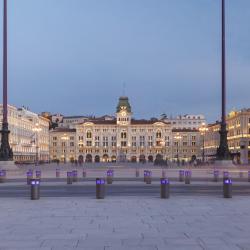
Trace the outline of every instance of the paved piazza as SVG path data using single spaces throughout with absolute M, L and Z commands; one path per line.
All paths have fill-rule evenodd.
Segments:
M 173 196 L 168 200 L 162 200 L 158 198 L 137 197 L 108 197 L 103 200 L 97 200 L 93 198 L 43 198 L 37 201 L 20 198 L 1 198 L 0 213 L 1 226 L 0 231 L 0 249 L 18 249 L 33 250 L 37 249 L 50 250 L 79 249 L 89 250 L 110 249 L 118 250 L 129 249 L 157 250 L 174 249 L 192 250 L 201 249 L 250 249 L 249 227 L 250 217 L 250 198 L 236 196 L 231 199 L 205 197 L 197 197 Z
M 29 190 L 25 178 L 26 171 L 30 166 L 24 167 L 20 170 L 8 173 L 10 181 L 0 185 L 0 192 L 17 192 L 13 195 L 0 195 L 0 219 L 1 223 L 0 232 L 0 250 L 13 250 L 17 249 L 28 250 L 69 250 L 73 249 L 94 250 L 152 250 L 179 249 L 183 250 L 210 249 L 218 250 L 231 249 L 245 250 L 250 249 L 250 207 L 249 190 L 244 188 L 249 186 L 247 179 L 247 168 L 244 169 L 244 179 L 240 182 L 236 182 L 235 185 L 240 185 L 243 191 L 229 199 L 224 199 L 220 190 L 221 182 L 216 184 L 211 181 L 213 167 L 205 169 L 193 169 L 193 173 L 198 179 L 188 187 L 199 189 L 199 185 L 206 185 L 207 190 L 216 186 L 220 187 L 209 194 L 201 189 L 194 193 L 186 192 L 183 185 L 183 192 L 172 192 L 170 199 L 160 199 L 158 191 L 159 180 L 155 180 L 155 184 L 147 186 L 147 190 L 151 189 L 157 191 L 150 194 L 142 192 L 138 195 L 128 195 L 131 190 L 126 187 L 128 181 L 114 181 L 113 188 L 125 185 L 116 191 L 122 190 L 124 194 L 107 195 L 104 200 L 95 200 L 95 189 L 93 179 L 86 182 L 82 179 L 69 188 L 65 186 L 65 173 L 76 166 L 66 165 L 59 166 L 53 165 L 39 166 L 35 169 L 42 169 L 42 176 L 49 179 L 42 181 L 45 192 L 52 192 L 54 187 L 62 188 L 70 194 L 66 196 L 41 196 L 41 200 L 33 201 L 29 200 L 29 193 L 22 195 Z M 130 178 L 135 176 L 135 168 L 129 166 L 120 168 L 116 166 L 115 177 L 126 177 Z M 102 166 L 99 170 L 93 166 L 87 166 L 89 176 L 93 178 L 97 176 L 105 176 L 106 170 L 109 166 Z M 141 178 L 145 168 L 153 169 L 153 175 L 159 178 L 162 172 L 161 168 L 145 165 L 136 165 L 140 170 Z M 57 166 L 62 170 L 62 179 L 59 183 L 54 179 Z M 167 169 L 167 177 L 178 177 L 178 169 Z M 80 186 L 89 195 L 74 195 L 74 190 L 78 190 Z M 239 177 L 239 170 L 232 169 L 230 176 Z M 142 179 L 137 182 L 133 181 L 133 185 L 143 187 Z M 180 184 L 174 181 L 176 190 Z M 207 182 L 199 177 L 207 177 Z M 15 184 L 17 188 L 13 190 Z M 46 186 L 50 186 L 49 190 Z

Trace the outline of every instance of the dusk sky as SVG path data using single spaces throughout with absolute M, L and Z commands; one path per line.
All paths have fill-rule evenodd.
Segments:
M 118 99 L 123 93 L 123 82 L 126 86 L 125 93 L 129 98 L 136 118 L 158 117 L 162 112 L 170 115 L 187 114 L 204 114 L 210 123 L 220 118 L 221 44 L 221 0 L 9 0 L 9 103 L 18 106 L 27 106 L 34 112 L 48 111 L 68 115 L 92 115 L 114 114 Z M 250 108 L 250 1 L 246 0 L 226 0 L 227 24 L 227 55 L 228 111 L 234 108 Z

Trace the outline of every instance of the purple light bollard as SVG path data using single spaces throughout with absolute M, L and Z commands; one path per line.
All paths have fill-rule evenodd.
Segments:
M 84 168 L 82 174 L 83 178 L 86 178 L 87 174 L 86 168 L 85 170 Z
M 4 183 L 5 181 L 5 175 L 3 171 L 4 170 L 0 170 L 0 183 Z
M 41 170 L 36 170 L 36 178 L 41 179 Z
M 170 184 L 169 180 L 165 178 L 161 178 L 161 198 L 164 199 L 168 199 L 170 195 Z
M 31 192 L 31 200 L 36 200 L 40 199 L 40 179 L 32 179 L 30 180 Z
M 56 169 L 56 178 L 60 178 L 60 169 Z
M 184 182 L 184 178 L 185 172 L 184 170 L 180 170 L 179 173 L 179 180 L 180 182 Z
M 96 199 L 104 199 L 105 195 L 105 180 L 100 178 L 97 178 L 96 181 Z
M 232 198 L 232 181 L 229 177 L 227 180 L 226 178 L 223 182 L 223 194 L 224 198 Z
M 219 180 L 219 170 L 214 170 L 213 175 L 213 180 L 214 182 L 218 182 Z
M 152 180 L 152 172 L 151 171 L 147 171 L 146 176 L 146 184 L 151 184 Z
M 77 182 L 78 180 L 78 174 L 77 170 L 73 170 L 72 173 L 72 180 L 73 182 Z
M 148 170 L 144 170 L 144 182 L 146 182 L 147 174 Z
M 185 184 L 190 184 L 191 182 L 191 172 L 192 171 L 188 170 L 186 171 L 185 172 Z
M 27 185 L 30 185 L 30 182 L 33 177 L 33 172 L 34 171 L 30 170 L 26 173 L 27 179 Z
M 72 181 L 73 178 L 73 176 L 72 172 L 67 172 L 67 184 L 71 185 L 73 183 L 73 179 Z
M 108 170 L 107 173 L 107 184 L 112 184 L 113 182 L 113 171 L 112 170 Z

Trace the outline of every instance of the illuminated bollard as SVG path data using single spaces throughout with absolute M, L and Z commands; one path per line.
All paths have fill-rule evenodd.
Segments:
M 86 179 L 87 174 L 86 169 L 83 169 L 82 175 L 84 179 L 85 177 Z
M 190 184 L 191 180 L 191 171 L 187 170 L 189 171 L 185 171 L 185 184 Z
M 140 174 L 139 169 L 136 169 L 136 177 L 138 178 Z
M 31 179 L 30 183 L 31 187 L 31 200 L 36 200 L 40 199 L 40 180 L 38 179 Z
M 7 171 L 6 170 L 2 170 L 5 181 L 7 177 Z
M 72 172 L 67 172 L 67 184 L 72 184 Z
M 29 170 L 26 174 L 27 178 L 27 185 L 30 185 L 30 182 L 33 177 L 33 171 Z
M 60 169 L 56 169 L 56 178 L 60 178 Z
M 179 181 L 182 182 L 184 181 L 184 172 L 185 174 L 184 170 L 180 170 L 179 173 Z
M 148 170 L 144 170 L 144 182 L 146 182 L 147 174 Z
M 5 174 L 2 169 L 0 172 L 0 183 L 4 183 L 5 181 Z
M 113 171 L 112 170 L 108 170 L 107 173 L 107 184 L 112 184 L 113 182 Z
M 218 182 L 219 180 L 219 171 L 218 170 L 214 170 L 214 176 L 213 180 L 214 182 Z
M 152 172 L 151 171 L 147 171 L 146 174 L 146 184 L 151 184 L 152 178 Z
M 228 171 L 224 171 L 223 174 L 223 182 L 228 179 L 229 179 L 229 172 Z
M 72 173 L 72 182 L 77 182 L 78 180 L 78 174 L 77 170 L 73 170 Z
M 105 180 L 103 179 L 97 178 L 96 181 L 96 199 L 104 199 L 105 195 Z
M 223 182 L 223 194 L 224 198 L 232 198 L 232 180 L 228 178 L 229 179 L 225 179 Z
M 36 170 L 36 178 L 41 179 L 41 170 Z
M 170 184 L 168 179 L 162 178 L 161 179 L 161 198 L 164 199 L 168 199 L 170 195 Z

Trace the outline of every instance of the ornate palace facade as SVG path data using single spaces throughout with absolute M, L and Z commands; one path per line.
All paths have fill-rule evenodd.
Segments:
M 112 117 L 105 117 L 86 120 L 85 122 L 75 124 L 70 128 L 66 128 L 60 127 L 50 131 L 50 152 L 51 160 L 69 161 L 76 160 L 84 162 L 113 162 L 117 161 L 146 162 L 152 162 L 156 159 L 181 160 L 189 161 L 193 157 L 199 157 L 200 153 L 200 138 L 199 131 L 195 129 L 173 129 L 170 122 L 155 119 L 149 120 L 137 120 L 132 118 L 132 112 L 128 97 L 120 97 L 116 110 L 116 115 L 112 120 Z

